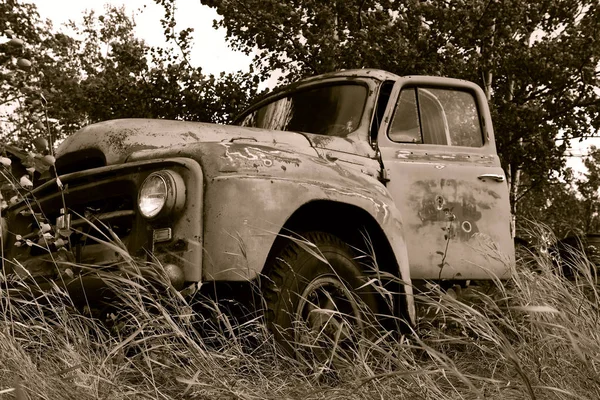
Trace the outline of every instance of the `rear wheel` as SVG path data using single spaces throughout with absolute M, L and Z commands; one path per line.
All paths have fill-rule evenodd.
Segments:
M 308 351 L 320 359 L 332 359 L 339 356 L 347 357 L 357 350 L 358 341 L 373 330 L 374 315 L 378 310 L 377 297 L 362 275 L 361 270 L 350 247 L 332 234 L 321 232 L 309 232 L 304 235 L 304 240 L 288 240 L 267 267 L 262 289 L 266 304 L 266 320 L 278 340 L 286 350 L 297 357 Z

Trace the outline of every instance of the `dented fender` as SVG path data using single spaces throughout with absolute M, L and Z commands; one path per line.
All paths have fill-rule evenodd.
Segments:
M 381 228 L 394 252 L 399 269 L 399 276 L 407 284 L 405 289 L 409 304 L 412 304 L 408 258 L 404 236 L 402 218 L 388 191 L 377 179 L 354 168 L 350 168 L 339 162 L 330 161 L 313 150 L 313 154 L 301 153 L 277 146 L 241 140 L 236 142 L 202 143 L 160 150 L 139 152 L 131 155 L 129 161 L 167 156 L 162 153 L 173 153 L 179 156 L 196 158 L 202 166 L 205 185 L 204 205 L 203 280 L 241 281 L 254 279 L 262 270 L 278 233 L 294 213 L 304 205 L 313 201 L 323 200 L 355 206 L 367 212 Z

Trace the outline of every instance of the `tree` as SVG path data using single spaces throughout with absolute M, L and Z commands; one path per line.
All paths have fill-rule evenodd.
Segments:
M 592 145 L 588 154 L 584 160 L 584 164 L 588 171 L 584 175 L 584 179 L 578 181 L 577 186 L 578 190 L 582 197 L 581 204 L 583 212 L 583 225 L 585 233 L 600 233 L 600 150 Z
M 574 177 L 571 169 L 567 168 L 563 172 L 561 177 L 545 181 L 538 185 L 535 191 L 536 196 L 531 196 L 520 207 L 519 237 L 528 236 L 532 227 L 541 222 L 552 230 L 557 239 L 588 233 L 586 222 L 585 201 L 578 192 L 580 182 Z
M 429 1 L 359 0 L 354 1 L 294 0 L 287 2 L 272 0 L 200 0 L 202 4 L 215 8 L 222 17 L 214 27 L 225 27 L 231 46 L 248 54 L 257 51 L 253 63 L 263 78 L 275 69 L 283 72 L 282 81 L 344 68 L 381 68 L 400 75 L 415 74 L 445 75 L 478 82 L 487 92 L 495 123 L 497 145 L 509 182 L 513 213 L 517 213 L 517 205 L 539 192 L 544 183 L 565 167 L 564 153 L 568 139 L 596 134 L 600 126 L 600 4 L 595 0 L 510 0 L 506 1 L 486 0 Z M 557 138 L 567 139 L 557 144 Z
M 24 4 L 11 0 L 0 2 L 0 137 L 5 141 L 18 141 L 20 137 L 29 141 L 43 132 L 44 128 L 43 119 L 44 115 L 41 108 L 43 99 L 39 95 L 39 86 L 44 73 L 32 67 L 39 45 L 45 38 L 49 25 L 41 21 L 34 6 L 30 4 Z
M 217 77 L 203 74 L 201 68 L 191 66 L 185 58 L 185 54 L 175 54 L 172 48 L 152 48 L 134 35 L 135 22 L 125 12 L 123 8 L 107 7 L 103 15 L 87 12 L 80 23 L 71 23 L 73 35 L 55 32 L 49 22 L 42 21 L 34 5 L 12 0 L 3 0 L 0 4 L 0 33 L 7 30 L 20 41 L 19 47 L 9 43 L 0 45 L 0 65 L 3 69 L 0 78 L 0 96 L 3 100 L 5 114 L 0 129 L 0 139 L 30 148 L 33 139 L 50 129 L 55 139 L 71 133 L 87 124 L 114 118 L 156 118 L 181 119 L 210 122 L 226 122 L 247 104 L 249 98 L 255 94 L 258 80 L 249 73 L 221 74 Z M 20 68 L 16 61 L 25 57 L 31 64 L 26 68 Z M 184 31 L 180 37 L 191 46 Z
M 104 15 L 97 16 L 92 12 L 84 16 L 83 23 L 70 25 L 79 37 L 75 50 L 75 59 L 79 61 L 75 69 L 84 73 L 78 82 L 82 92 L 67 91 L 65 101 L 76 101 L 81 108 L 77 115 L 86 117 L 89 122 L 125 117 L 181 119 L 210 122 L 225 122 L 247 104 L 248 98 L 256 93 L 257 80 L 247 73 L 222 74 L 218 77 L 203 74 L 201 68 L 191 66 L 187 61 L 186 54 L 175 54 L 172 48 L 150 48 L 141 40 L 135 37 L 133 32 L 134 22 L 126 16 L 123 9 L 109 7 Z M 187 33 L 183 33 L 181 38 L 190 46 Z M 58 102 L 57 108 L 66 109 Z

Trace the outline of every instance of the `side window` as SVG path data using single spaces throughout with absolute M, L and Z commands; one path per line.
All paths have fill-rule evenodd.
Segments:
M 406 89 L 401 92 L 396 110 L 394 114 L 389 134 L 390 140 L 397 142 L 422 143 L 420 124 L 417 106 L 415 89 Z
M 449 132 L 449 128 L 446 115 L 442 104 L 432 91 L 432 89 L 426 89 L 418 88 L 419 107 L 422 122 L 423 144 L 449 145 L 451 142 Z
M 451 89 L 425 88 L 409 88 L 402 91 L 390 130 L 389 135 L 391 141 L 409 143 L 417 143 L 472 147 L 483 147 L 483 138 L 478 110 L 474 96 L 470 92 Z
M 385 81 L 381 86 L 377 102 L 377 104 L 373 120 L 371 126 L 370 138 L 371 144 L 375 142 L 381 125 L 383 120 L 386 108 L 394 85 L 394 81 Z

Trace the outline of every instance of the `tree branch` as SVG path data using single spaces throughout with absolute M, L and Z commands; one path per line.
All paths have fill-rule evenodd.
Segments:
M 11 102 L 15 100 L 18 100 L 24 96 L 20 95 L 19 96 L 15 96 L 11 98 L 4 100 L 0 102 L 0 106 Z
M 315 73 L 319 73 L 318 68 L 311 62 L 308 60 L 312 59 L 312 55 L 307 49 L 303 47 L 299 47 L 294 37 L 281 28 L 274 24 L 263 19 L 259 19 L 247 6 L 240 1 L 236 0 L 236 4 L 245 10 L 247 14 L 257 21 L 261 24 L 265 24 L 274 30 L 280 33 L 291 45 L 298 52 L 304 56 L 302 62 L 307 66 Z

